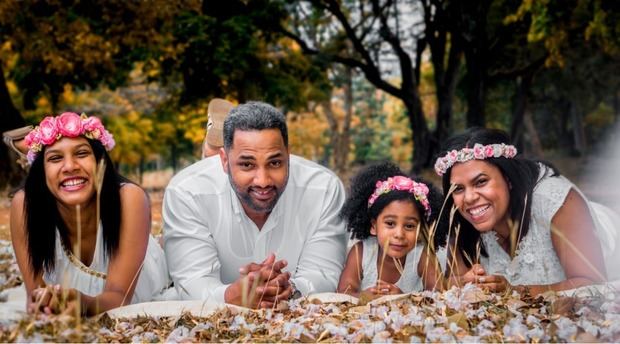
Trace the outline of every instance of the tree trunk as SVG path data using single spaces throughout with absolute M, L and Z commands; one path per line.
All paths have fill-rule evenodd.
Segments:
M 430 133 L 422 109 L 421 103 L 417 93 L 411 97 L 404 99 L 404 103 L 407 109 L 407 113 L 411 127 L 413 144 L 412 161 L 411 169 L 413 173 L 419 173 L 423 167 L 430 165 L 430 160 L 432 157 L 430 153 L 431 149 L 430 144 Z
M 6 131 L 20 127 L 26 124 L 20 113 L 14 105 L 11 98 L 7 87 L 3 69 L 3 63 L 0 59 L 0 135 Z M 0 144 L 0 190 L 9 185 L 14 186 L 20 181 L 24 173 L 15 161 L 18 157 L 14 153 L 9 151 L 8 147 L 4 144 Z
M 528 103 L 528 94 L 531 84 L 531 78 L 525 76 L 517 77 L 517 90 L 514 110 L 513 111 L 513 117 L 511 127 L 511 132 L 510 132 L 513 145 L 515 145 L 518 151 L 523 151 L 524 147 L 524 131 L 523 125 L 525 113 L 527 111 Z
M 435 139 L 435 143 L 440 143 L 449 136 L 450 130 L 450 124 L 452 120 L 452 107 L 456 85 L 458 68 L 460 64 L 460 58 L 461 52 L 460 48 L 454 39 L 452 39 L 448 60 L 448 64 L 441 80 L 436 80 L 436 89 L 438 104 L 438 108 Z
M 328 100 L 321 103 L 329 126 L 330 134 L 330 139 L 331 155 L 328 159 L 332 168 L 338 175 L 342 175 L 348 168 L 348 161 L 350 138 L 350 127 L 353 110 L 353 101 L 352 68 L 345 66 L 344 78 L 345 82 L 343 87 L 344 91 L 344 106 L 345 116 L 341 126 L 333 111 L 331 101 L 331 93 Z
M 466 48 L 466 54 L 465 52 L 467 69 L 466 81 L 467 81 L 466 95 L 468 107 L 466 115 L 466 123 L 468 127 L 477 126 L 484 126 L 485 122 L 485 94 L 486 90 L 485 79 L 485 68 L 482 63 L 483 57 L 475 53 L 476 48 Z
M 613 103 L 614 107 L 614 122 L 617 123 L 619 122 L 620 116 L 620 90 L 616 90 L 618 91 L 614 92 L 614 99 Z
M 345 75 L 344 98 L 345 116 L 341 131 L 339 134 L 339 139 L 337 143 L 335 155 L 335 165 L 338 173 L 340 174 L 348 169 L 348 161 L 350 138 L 350 128 L 353 111 L 353 91 L 352 72 L 352 68 L 345 66 Z
M 523 125 L 524 123 L 527 139 L 528 144 L 529 142 L 529 155 L 539 159 L 544 159 L 544 154 L 541 142 L 539 137 L 533 120 L 531 111 L 529 109 L 525 109 L 523 117 Z
M 585 156 L 587 149 L 587 144 L 585 136 L 585 131 L 583 125 L 583 117 L 581 108 L 575 101 L 571 101 L 570 112 L 571 119 L 572 123 L 574 143 L 574 147 L 576 152 L 579 156 Z

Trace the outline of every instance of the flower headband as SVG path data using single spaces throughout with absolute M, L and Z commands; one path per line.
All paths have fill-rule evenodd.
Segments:
M 407 177 L 403 176 L 393 176 L 384 181 L 377 181 L 374 192 L 370 197 L 368 201 L 368 209 L 372 206 L 379 196 L 380 196 L 394 190 L 406 191 L 414 195 L 414 198 L 422 204 L 425 210 L 425 215 L 427 219 L 430 218 L 431 212 L 431 208 L 427 196 L 429 192 L 429 189 L 427 185 L 423 183 L 418 183 Z
M 68 137 L 72 138 L 80 136 L 100 141 L 108 152 L 114 147 L 115 142 L 112 136 L 104 127 L 99 118 L 93 116 L 89 117 L 84 114 L 80 115 L 70 112 L 66 112 L 56 117 L 48 116 L 43 119 L 40 124 L 33 129 L 25 138 L 25 142 L 28 147 L 27 159 L 30 165 L 34 161 L 38 153 L 42 151 L 43 147 L 51 145 L 63 137 Z
M 446 155 L 437 159 L 434 167 L 437 174 L 441 176 L 446 173 L 448 169 L 458 162 L 464 162 L 475 159 L 482 160 L 493 157 L 496 158 L 502 157 L 509 158 L 513 158 L 517 153 L 517 149 L 511 145 L 507 145 L 503 143 L 497 144 L 484 145 L 476 143 L 473 148 L 464 148 L 458 151 L 456 150 L 449 151 Z

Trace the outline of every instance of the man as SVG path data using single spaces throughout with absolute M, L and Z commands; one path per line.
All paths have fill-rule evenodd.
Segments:
M 224 148 L 218 157 L 204 159 L 185 169 L 173 178 L 166 190 L 163 205 L 164 231 L 164 248 L 170 273 L 181 298 L 223 302 L 252 307 L 271 307 L 281 300 L 312 293 L 334 291 L 344 264 L 347 237 L 344 223 L 338 214 L 345 198 L 343 185 L 336 175 L 324 167 L 294 155 L 289 156 L 287 127 L 284 115 L 272 106 L 264 103 L 252 102 L 235 107 L 224 122 Z
M 223 124 L 229 112 L 235 106 L 230 102 L 220 98 L 213 98 L 208 105 L 208 120 L 205 138 L 203 143 L 202 154 L 203 159 L 211 156 L 218 155 L 220 150 L 223 146 Z

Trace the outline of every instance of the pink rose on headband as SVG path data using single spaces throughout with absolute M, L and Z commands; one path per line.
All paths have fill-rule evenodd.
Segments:
M 473 150 L 473 152 L 475 159 L 484 159 L 485 157 L 484 146 L 480 144 L 475 144 Z
M 100 120 L 95 117 L 89 117 L 85 114 L 80 115 L 70 112 L 66 112 L 56 117 L 48 116 L 25 137 L 25 142 L 29 150 L 27 156 L 29 163 L 32 164 L 38 153 L 42 150 L 44 146 L 51 145 L 63 137 L 69 137 L 73 138 L 81 135 L 87 138 L 100 141 L 106 150 L 111 150 L 115 144 L 113 137 L 105 128 Z
M 78 114 L 69 112 L 65 112 L 56 118 L 57 124 L 58 129 L 61 135 L 67 137 L 75 137 L 79 136 L 82 132 L 82 120 Z
M 488 145 L 484 147 L 485 151 L 486 158 L 487 157 L 493 157 L 494 153 L 494 149 L 493 145 Z
M 92 116 L 86 118 L 82 120 L 82 124 L 84 128 L 85 131 L 93 131 L 102 127 L 103 127 L 102 122 L 96 117 L 92 117 Z
M 39 125 L 39 140 L 41 144 L 45 145 L 49 145 L 53 143 L 57 140 L 59 133 L 56 124 L 56 118 L 49 116 L 44 118 L 44 119 Z
M 413 181 L 410 179 L 406 177 L 402 176 L 395 176 L 391 178 L 394 186 L 394 189 L 399 190 L 404 190 L 406 191 L 412 189 L 413 185 Z
M 513 146 L 509 145 L 505 147 L 504 155 L 509 158 L 516 156 L 517 152 L 516 148 Z

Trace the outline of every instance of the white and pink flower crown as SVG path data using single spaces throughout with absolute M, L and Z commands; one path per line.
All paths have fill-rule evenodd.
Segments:
M 413 194 L 414 198 L 421 203 L 425 210 L 425 215 L 428 220 L 431 214 L 431 209 L 428 197 L 429 189 L 427 185 L 423 183 L 418 183 L 407 177 L 403 176 L 393 176 L 395 177 L 390 177 L 386 180 L 382 181 L 377 181 L 374 192 L 370 197 L 368 201 L 368 209 L 372 206 L 379 196 L 395 190 L 406 191 Z
M 25 142 L 29 149 L 27 156 L 29 164 L 32 164 L 39 152 L 41 152 L 44 146 L 51 145 L 63 137 L 68 137 L 72 138 L 80 136 L 100 141 L 108 152 L 116 145 L 112 135 L 105 129 L 99 118 L 93 116 L 89 117 L 84 114 L 80 115 L 72 112 L 66 112 L 56 117 L 50 116 L 45 117 L 38 126 L 35 127 L 25 138 Z
M 440 176 L 444 175 L 450 167 L 451 168 L 456 162 L 464 162 L 475 159 L 482 160 L 493 157 L 496 158 L 502 157 L 509 158 L 515 157 L 517 153 L 517 149 L 511 145 L 507 145 L 503 143 L 499 144 L 494 144 L 484 145 L 476 143 L 473 148 L 464 148 L 460 150 L 454 150 L 450 151 L 444 156 L 437 159 L 434 167 L 437 174 Z

